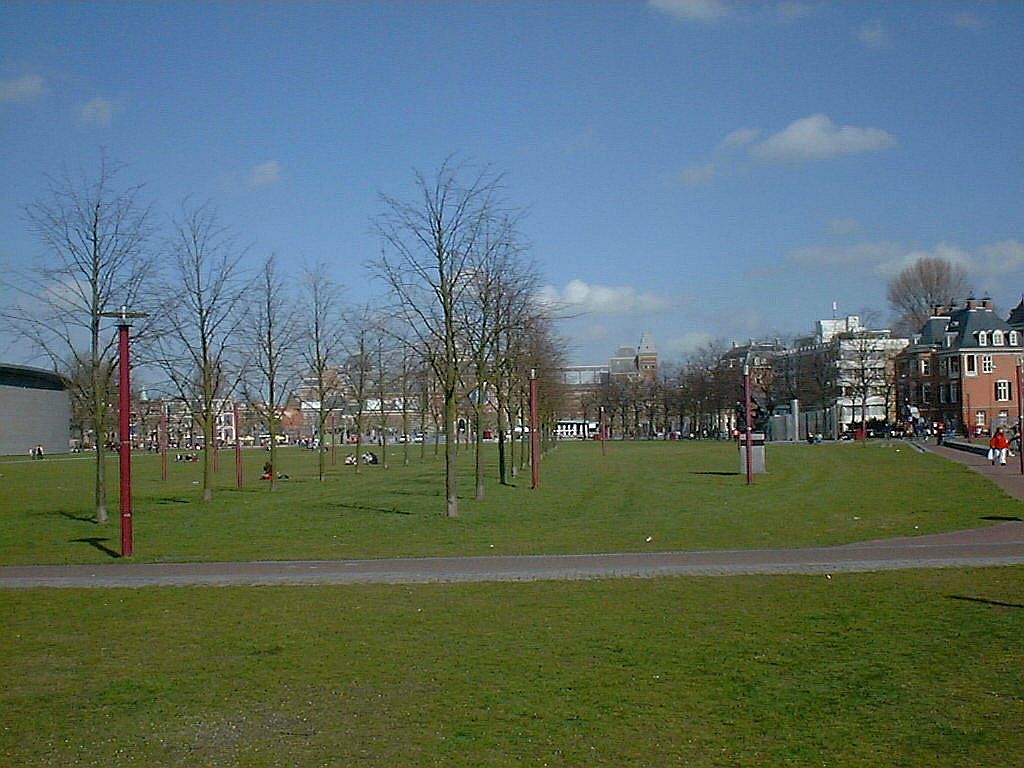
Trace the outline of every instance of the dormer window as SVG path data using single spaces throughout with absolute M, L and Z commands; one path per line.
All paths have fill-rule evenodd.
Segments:
M 1014 346 L 1019 345 L 1019 335 L 1017 331 L 1009 331 L 1009 345 Z
M 988 346 L 988 339 L 987 334 L 983 331 L 978 331 L 978 342 L 979 346 Z
M 992 342 L 993 346 L 1004 346 L 1004 337 L 1002 331 L 998 330 L 992 331 Z

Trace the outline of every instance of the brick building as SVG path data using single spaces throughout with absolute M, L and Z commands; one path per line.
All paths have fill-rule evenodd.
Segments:
M 932 316 L 897 360 L 897 394 L 901 418 L 929 423 L 942 422 L 949 432 L 990 432 L 996 427 L 1014 425 L 1019 421 L 1016 385 L 1016 367 L 1024 351 L 1021 323 L 1016 327 L 996 313 L 991 300 L 969 298 L 961 305 L 935 307 Z M 1017 318 L 1024 322 L 1024 305 L 1015 310 Z

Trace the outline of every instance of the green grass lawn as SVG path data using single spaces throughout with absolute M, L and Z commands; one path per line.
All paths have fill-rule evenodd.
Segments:
M 9 591 L 0 593 L 0 712 L 0 763 L 4 765 L 293 766 L 704 766 L 959 766 L 1003 768 L 1019 764 L 1024 750 L 1024 666 L 1020 665 L 1024 609 L 1024 568 L 893 572 L 826 577 L 782 576 L 360 587 L 180 588 Z
M 234 490 L 233 453 L 223 451 L 214 502 L 201 504 L 198 464 L 171 464 L 169 481 L 160 482 L 158 456 L 135 457 L 135 559 L 141 561 L 368 558 L 402 556 L 551 553 L 775 547 L 833 544 L 888 536 L 921 534 L 983 525 L 989 516 L 1024 516 L 1024 509 L 987 480 L 961 466 L 898 444 L 768 446 L 768 473 L 749 488 L 738 472 L 737 449 L 731 442 L 611 442 L 605 457 L 596 443 L 565 442 L 543 460 L 541 489 L 530 490 L 528 471 L 507 488 L 490 482 L 485 500 L 472 499 L 471 453 L 461 455 L 461 518 L 453 520 L 443 517 L 442 463 L 428 446 L 424 463 L 413 446 L 411 465 L 402 466 L 400 449 L 393 449 L 390 469 L 369 465 L 358 475 L 338 462 L 323 485 L 316 480 L 315 453 L 293 449 L 283 451 L 278 467 L 292 477 L 272 493 L 258 477 L 266 452 L 246 451 L 246 488 Z M 53 459 L 0 461 L 0 564 L 110 562 L 119 547 L 116 458 L 110 462 L 110 523 L 101 527 L 92 522 L 90 458 Z M 494 446 L 489 446 L 488 461 L 494 464 Z

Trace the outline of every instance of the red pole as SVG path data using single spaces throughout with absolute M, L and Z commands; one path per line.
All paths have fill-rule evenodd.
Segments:
M 1024 370 L 1022 370 L 1022 365 L 1018 363 L 1016 367 L 1017 391 L 1018 417 L 1017 436 L 1018 434 L 1018 454 L 1020 466 L 1020 473 L 1024 476 L 1024 392 L 1022 392 L 1022 382 L 1024 382 Z
M 539 487 L 540 481 L 539 463 L 540 455 L 539 412 L 539 388 L 535 369 L 530 370 L 530 411 L 531 433 L 531 488 L 535 489 Z
M 330 416 L 331 444 L 331 462 L 332 466 L 336 465 L 336 440 L 337 436 L 336 431 L 335 416 L 332 412 Z
M 166 411 L 164 410 L 160 414 L 159 435 L 159 443 L 161 458 L 161 479 L 166 482 L 168 473 L 167 451 L 168 445 L 168 423 Z
M 749 367 L 744 366 L 743 378 L 744 382 L 745 412 L 745 421 L 746 435 L 745 444 L 747 485 L 754 483 L 752 460 L 752 403 Z
M 133 553 L 131 472 L 131 446 L 130 423 L 131 408 L 130 391 L 129 324 L 123 323 L 118 325 L 119 331 L 119 422 L 120 444 L 119 462 L 120 478 L 121 551 L 121 556 L 125 558 L 131 557 Z
M 236 401 L 233 406 L 233 424 L 235 440 L 236 485 L 240 489 L 243 487 L 244 479 L 240 437 L 240 410 L 239 405 Z

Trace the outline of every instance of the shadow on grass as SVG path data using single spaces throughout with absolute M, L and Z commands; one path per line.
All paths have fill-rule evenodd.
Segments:
M 86 516 L 65 511 L 58 511 L 57 514 L 70 520 L 92 523 L 93 524 L 98 524 L 94 516 Z
M 1022 521 L 1022 517 L 1017 516 L 988 515 L 980 518 L 981 520 L 992 521 Z
M 165 498 L 156 499 L 155 503 L 163 505 L 170 504 L 189 504 L 192 502 L 188 499 L 182 498 L 173 498 L 165 497 Z
M 347 504 L 343 503 L 334 505 L 335 507 L 359 511 L 377 512 L 387 514 L 412 515 L 413 513 L 393 508 L 376 507 L 372 506 L 357 504 Z
M 112 558 L 121 558 L 120 553 L 104 545 L 102 542 L 109 541 L 110 538 L 90 537 L 68 540 L 72 543 L 86 543 Z
M 741 474 L 738 472 L 720 471 L 694 471 L 689 474 L 699 475 L 722 476 L 738 476 Z
M 1024 609 L 1024 604 L 1009 603 L 982 598 L 959 595 L 946 595 L 948 599 L 973 602 L 999 607 L 1009 608 Z

